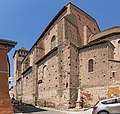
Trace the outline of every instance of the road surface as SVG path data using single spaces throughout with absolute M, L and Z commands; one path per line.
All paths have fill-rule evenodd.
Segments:
M 15 114 L 25 114 L 23 113 L 28 114 L 92 114 L 92 109 L 85 111 L 81 112 L 69 111 L 64 111 L 50 110 L 46 108 L 47 109 L 37 108 L 31 105 L 26 105 L 28 104 L 24 105 L 16 105 L 12 106 L 14 107 L 14 110 Z

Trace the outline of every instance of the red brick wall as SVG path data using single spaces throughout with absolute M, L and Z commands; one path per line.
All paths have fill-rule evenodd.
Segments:
M 7 64 L 8 66 L 7 53 L 7 48 L 4 46 L 0 45 L 0 114 L 12 114 L 13 113 L 13 109 L 11 104 L 8 90 L 8 76 L 9 70 L 8 72 L 8 68 Z

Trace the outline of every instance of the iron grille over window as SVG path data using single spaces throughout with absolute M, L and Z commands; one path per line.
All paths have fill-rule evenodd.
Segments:
M 88 72 L 93 72 L 93 59 L 90 59 L 88 62 Z

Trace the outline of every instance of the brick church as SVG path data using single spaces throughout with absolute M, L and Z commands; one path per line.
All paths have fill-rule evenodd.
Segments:
M 82 98 L 85 105 L 92 105 L 99 100 L 107 98 L 114 96 L 119 96 L 120 94 L 120 59 L 120 27 L 113 27 L 104 31 L 100 31 L 99 27 L 95 19 L 76 6 L 71 3 L 69 3 L 61 9 L 58 13 L 51 21 L 45 29 L 38 39 L 31 48 L 30 50 L 27 50 L 23 47 L 15 51 L 13 58 L 14 58 L 14 92 L 15 98 L 23 102 L 40 106 L 54 107 L 59 108 L 66 108 L 75 107 L 76 101 Z

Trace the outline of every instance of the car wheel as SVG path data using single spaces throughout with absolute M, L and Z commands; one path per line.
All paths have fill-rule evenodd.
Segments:
M 102 111 L 97 114 L 110 114 L 106 111 Z

